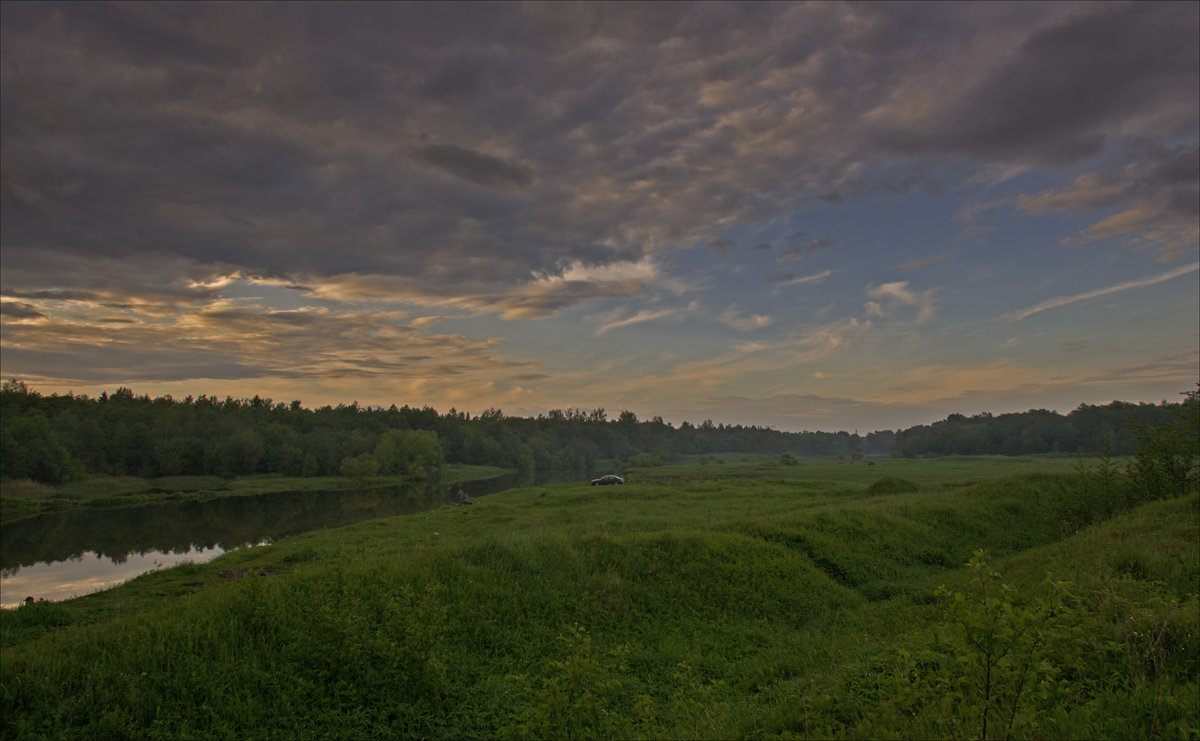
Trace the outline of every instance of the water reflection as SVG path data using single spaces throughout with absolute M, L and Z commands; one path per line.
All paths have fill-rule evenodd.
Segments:
M 262 543 L 308 531 L 342 526 L 353 522 L 414 512 L 453 502 L 460 486 L 472 499 L 517 485 L 515 475 L 445 486 L 389 486 L 361 490 L 284 492 L 192 502 L 166 503 L 133 508 L 94 510 L 74 510 L 27 519 L 0 527 L 0 606 L 13 607 L 29 596 L 48 599 L 63 599 L 114 586 L 142 573 L 188 561 L 201 563 L 235 548 Z
M 72 598 L 115 586 L 136 576 L 160 568 L 166 568 L 186 562 L 202 563 L 224 553 L 224 548 L 190 548 L 183 552 L 170 554 L 157 551 L 128 555 L 119 563 L 94 552 L 87 551 L 64 561 L 36 563 L 28 566 L 4 569 L 0 583 L 0 606 L 8 607 L 16 606 L 28 596 L 54 601 Z

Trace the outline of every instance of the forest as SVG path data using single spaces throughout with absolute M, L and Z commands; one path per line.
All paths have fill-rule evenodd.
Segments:
M 1189 393 L 1183 402 L 1154 404 L 1114 401 L 1106 405 L 1082 404 L 1066 415 L 1041 408 L 1027 412 L 995 415 L 985 412 L 969 417 L 953 413 L 944 420 L 928 425 L 918 425 L 896 433 L 893 455 L 907 458 L 943 455 L 1004 455 L 1102 453 L 1117 455 L 1132 455 L 1139 443 L 1139 430 L 1160 425 L 1195 407 L 1198 402 L 1195 394 Z
M 475 416 L 452 409 L 442 414 L 430 407 L 367 407 L 354 403 L 308 409 L 298 401 L 280 403 L 258 396 L 249 399 L 217 398 L 204 395 L 177 400 L 169 396 L 150 398 L 123 387 L 95 398 L 79 395 L 43 395 L 12 379 L 0 388 L 0 476 L 9 479 L 27 478 L 52 484 L 85 475 L 130 475 L 146 477 L 181 475 L 217 475 L 229 477 L 273 472 L 291 476 L 369 475 L 436 466 L 438 461 L 516 468 L 523 472 L 590 474 L 600 460 L 651 466 L 686 455 L 726 452 L 788 453 L 813 458 L 888 456 L 895 433 L 888 431 L 862 436 L 848 433 L 784 432 L 762 427 L 683 422 L 676 428 L 657 417 L 646 421 L 627 409 L 611 420 L 603 408 L 554 410 L 534 418 L 513 417 L 493 408 Z M 398 462 L 392 450 L 423 447 L 424 453 Z M 428 450 L 431 439 L 438 449 Z
M 765 427 L 683 422 L 675 426 L 658 417 L 642 421 L 634 411 L 623 410 L 612 420 L 603 408 L 554 410 L 534 418 L 510 416 L 495 408 L 474 416 L 452 409 L 442 414 L 430 407 L 366 407 L 355 402 L 309 409 L 298 400 L 285 403 L 258 396 L 246 399 L 202 395 L 180 399 L 139 395 L 125 386 L 99 396 L 42 394 L 13 378 L 0 387 L 0 478 L 56 483 L 94 475 L 136 476 L 213 475 L 228 477 L 259 474 L 306 476 L 402 474 L 417 480 L 435 475 L 444 462 L 509 467 L 527 474 L 563 473 L 588 477 L 602 460 L 616 467 L 658 465 L 690 455 L 718 453 L 762 453 L 803 458 L 842 459 L 997 454 L 1132 454 L 1138 442 L 1137 429 L 1157 425 L 1178 415 L 1184 406 L 1198 404 L 1194 393 L 1182 403 L 1083 405 L 1066 415 L 1044 409 L 1010 414 L 952 415 L 934 424 L 864 434 L 841 432 L 787 432 Z

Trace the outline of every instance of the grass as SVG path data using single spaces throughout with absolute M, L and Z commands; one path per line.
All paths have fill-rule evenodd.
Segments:
M 41 603 L 0 614 L 0 727 L 5 738 L 128 736 L 139 737 L 728 738 L 979 737 L 985 715 L 995 736 L 1197 738 L 1200 716 L 1197 688 L 1200 498 L 1142 503 L 1080 495 L 1076 474 L 1039 470 L 1039 461 L 955 460 L 780 466 L 743 462 L 632 471 L 625 487 L 590 487 L 583 483 L 531 487 L 482 498 L 472 507 L 450 507 L 297 536 L 271 545 L 146 575 L 121 587 L 60 604 Z M 1037 655 L 1038 691 L 1025 696 L 1013 689 L 1034 670 L 1012 662 L 996 664 L 997 687 L 986 695 L 979 689 L 977 656 L 964 629 L 994 603 L 974 599 L 973 572 L 963 565 L 982 548 L 1003 578 L 1011 616 L 1055 601 L 1064 620 L 1025 623 L 1002 635 L 1016 653 Z M 918 484 L 912 487 L 870 487 L 889 476 Z M 1046 570 L 1068 589 L 1047 587 Z
M 642 479 L 687 478 L 754 478 L 775 476 L 861 483 L 868 484 L 880 478 L 891 476 L 914 480 L 927 486 L 964 487 L 988 479 L 1037 472 L 1068 472 L 1076 470 L 1080 465 L 1090 468 L 1098 464 L 1101 459 L 1092 457 L 1034 456 L 953 456 L 925 459 L 802 460 L 795 466 L 782 466 L 776 457 L 740 454 L 726 454 L 720 458 L 723 463 L 690 461 L 676 465 L 657 467 L 627 468 L 627 474 Z M 1127 459 L 1113 459 L 1113 464 L 1125 464 Z

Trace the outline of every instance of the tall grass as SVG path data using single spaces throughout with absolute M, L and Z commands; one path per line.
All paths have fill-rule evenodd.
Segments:
M 919 492 L 871 493 L 869 484 L 898 470 L 859 481 L 790 480 L 776 473 L 754 479 L 666 477 L 600 489 L 575 484 L 536 487 L 485 497 L 470 507 L 452 507 L 299 536 L 213 561 L 150 574 L 112 591 L 61 604 L 41 603 L 0 615 L 0 727 L 5 738 L 126 736 L 143 738 L 226 737 L 640 738 L 977 737 L 986 710 L 991 735 L 1196 737 L 1197 683 L 1200 501 L 1194 497 L 1145 504 L 1082 494 L 1078 474 L 1028 474 L 964 486 L 944 486 L 952 477 L 913 466 L 902 476 L 924 484 Z M 974 605 L 969 558 L 984 548 L 1011 610 L 1037 610 L 1054 598 L 1073 617 L 1026 652 L 1032 636 L 1007 639 L 1037 660 L 1048 690 L 1013 698 L 1021 667 L 996 663 L 1006 679 L 982 695 L 964 625 L 978 618 L 954 609 L 953 594 Z M 1047 570 L 1070 596 L 1047 592 Z

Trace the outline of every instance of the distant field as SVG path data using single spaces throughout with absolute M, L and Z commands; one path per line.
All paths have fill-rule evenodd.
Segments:
M 1200 727 L 1200 496 L 1148 502 L 1122 478 L 1076 472 L 1077 459 L 987 457 L 780 464 L 763 459 L 629 469 L 624 486 L 592 487 L 585 481 L 523 488 L 479 498 L 475 503 L 314 532 L 195 564 L 148 574 L 113 590 L 59 604 L 41 603 L 0 614 L 0 730 L 5 738 L 128 736 L 155 738 L 301 737 L 562 738 L 1197 738 Z
M 1005 476 L 1035 472 L 1068 472 L 1078 470 L 1081 465 L 1088 468 L 1098 465 L 1100 459 L 1056 456 L 952 456 L 924 459 L 811 460 L 802 459 L 792 466 L 781 465 L 778 458 L 737 454 L 709 456 L 711 462 L 703 463 L 693 460 L 684 463 L 649 467 L 632 467 L 626 470 L 629 476 L 641 479 L 782 476 L 790 478 L 806 478 L 854 482 L 867 484 L 886 476 L 904 477 L 923 484 L 961 486 Z M 1113 465 L 1123 466 L 1129 459 L 1113 459 Z

